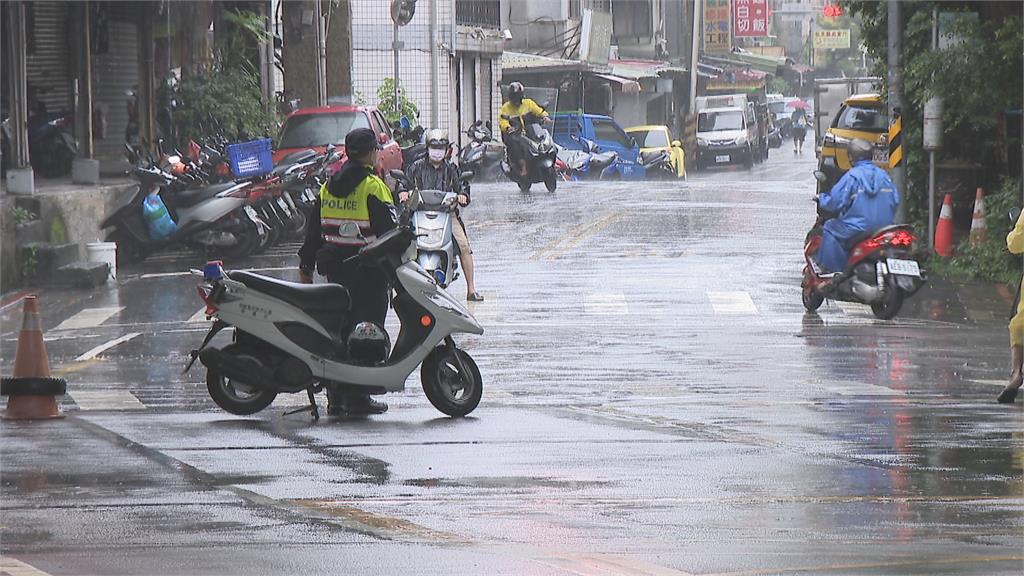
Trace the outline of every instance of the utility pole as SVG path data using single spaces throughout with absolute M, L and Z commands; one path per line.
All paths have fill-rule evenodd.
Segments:
M 691 54 L 690 54 L 689 97 L 687 113 L 690 116 L 694 115 L 697 84 L 699 51 L 702 34 L 702 28 L 701 24 L 704 0 L 692 0 L 693 5 L 692 24 Z
M 888 103 L 891 119 L 902 114 L 902 85 L 901 60 L 902 38 L 901 13 L 901 4 L 899 0 L 890 0 L 887 4 L 888 64 Z M 899 192 L 905 197 L 907 193 L 905 183 L 905 163 L 892 168 L 890 175 Z M 904 200 L 898 207 L 896 217 L 896 223 L 903 223 L 906 219 L 906 203 Z
M 429 0 L 430 6 L 429 21 L 430 55 L 431 75 L 431 117 L 430 115 L 431 127 L 435 128 L 439 127 L 439 83 L 438 72 L 439 60 L 437 34 L 438 22 L 437 0 Z

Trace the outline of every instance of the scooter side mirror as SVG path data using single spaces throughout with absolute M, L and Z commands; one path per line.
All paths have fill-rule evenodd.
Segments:
M 410 211 L 416 211 L 421 202 L 420 195 L 418 190 L 413 190 L 410 194 L 407 202 L 405 203 Z
M 389 176 L 390 176 L 396 180 L 403 182 L 408 182 L 408 178 L 404 172 L 404 171 L 397 169 L 393 169 L 388 172 Z
M 817 170 L 813 172 L 814 178 L 819 182 L 823 183 L 827 181 L 827 177 L 824 172 L 820 171 L 821 170 Z
M 465 171 L 460 173 L 460 179 L 463 181 L 471 181 L 475 174 L 473 171 Z

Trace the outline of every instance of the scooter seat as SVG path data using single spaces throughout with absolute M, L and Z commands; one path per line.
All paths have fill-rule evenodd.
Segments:
M 238 184 L 232 183 L 217 184 L 198 188 L 189 189 L 178 191 L 170 195 L 170 201 L 172 205 L 179 206 L 192 206 L 223 192 L 236 186 Z
M 273 175 L 281 175 L 291 167 L 296 164 L 307 162 L 315 158 L 317 154 L 314 150 L 309 149 L 291 153 L 283 157 L 273 169 L 272 172 Z
M 231 271 L 226 274 L 230 279 L 240 282 L 247 287 L 284 301 L 314 315 L 329 313 L 342 314 L 349 311 L 351 303 L 348 289 L 338 284 L 309 284 L 295 283 L 244 271 Z

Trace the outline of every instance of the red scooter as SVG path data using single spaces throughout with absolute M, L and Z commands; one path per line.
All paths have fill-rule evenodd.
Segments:
M 845 271 L 824 274 L 813 257 L 818 252 L 822 239 L 822 227 L 825 221 L 835 216 L 818 208 L 818 221 L 807 237 L 804 250 L 805 262 L 802 284 L 802 301 L 807 311 L 815 312 L 826 298 L 870 305 L 874 315 L 881 319 L 890 319 L 896 316 L 905 298 L 914 294 L 923 286 L 927 276 L 914 255 L 917 239 L 909 225 L 893 225 L 862 235 L 851 242 L 852 247 Z M 821 181 L 826 175 L 815 171 L 815 177 Z

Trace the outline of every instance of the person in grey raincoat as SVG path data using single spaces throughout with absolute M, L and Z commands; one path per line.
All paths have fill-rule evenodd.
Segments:
M 820 194 L 818 201 L 821 209 L 837 214 L 835 218 L 828 220 L 824 226 L 822 241 L 817 260 L 827 271 L 840 272 L 845 270 L 848 258 L 849 242 L 856 237 L 893 224 L 900 197 L 895 185 L 885 171 L 872 163 L 872 145 L 863 139 L 853 139 L 846 147 L 852 167 L 831 190 Z

